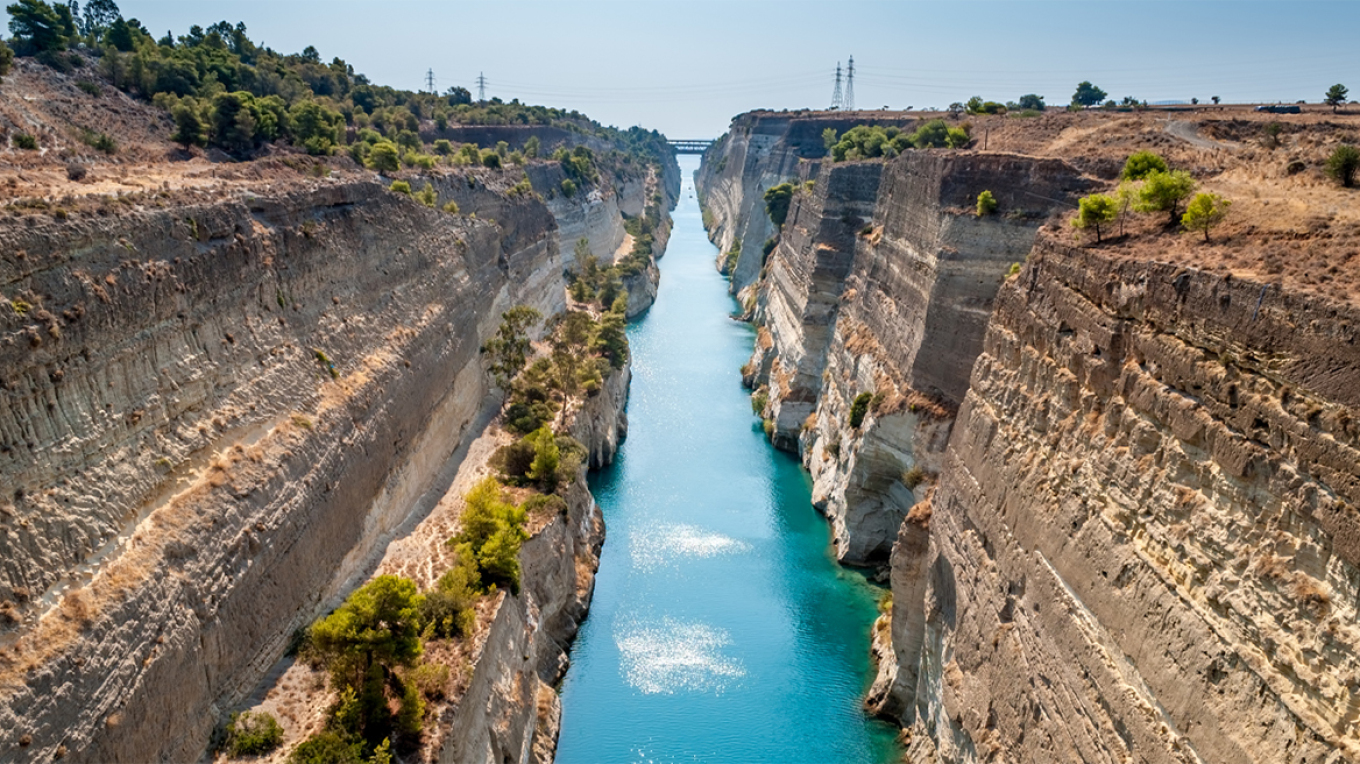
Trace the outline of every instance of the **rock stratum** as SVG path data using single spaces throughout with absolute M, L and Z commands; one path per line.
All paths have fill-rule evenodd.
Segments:
M 1360 627 L 1360 510 L 1360 358 L 1357 308 L 1289 282 L 1247 278 L 1179 254 L 1169 261 L 1131 247 L 1079 248 L 1060 229 L 1075 197 L 1099 187 L 1107 160 L 1064 161 L 1061 140 L 1043 151 L 910 150 L 893 159 L 831 164 L 808 138 L 847 115 L 755 113 L 738 117 L 729 135 L 706 156 L 698 180 L 711 236 L 727 251 L 734 231 L 774 232 L 760 197 L 769 186 L 791 180 L 800 188 L 767 259 L 746 245 L 732 275 L 760 332 L 745 373 L 775 445 L 801 454 L 815 481 L 814 500 L 831 522 L 838 557 L 850 564 L 890 567 L 892 606 L 873 634 L 879 673 L 867 705 L 902 726 L 912 762 L 1332 762 L 1360 760 Z M 978 218 L 972 204 L 984 188 L 999 199 L 999 214 Z
M 622 214 L 639 215 L 654 195 L 666 210 L 679 189 L 675 167 L 616 179 L 575 197 L 506 193 L 511 182 L 484 170 L 430 175 L 439 206 L 429 209 L 352 166 L 329 177 L 204 181 L 200 189 L 113 199 L 110 213 L 11 217 L 0 231 L 0 550 L 0 759 L 7 761 L 190 761 L 203 756 L 216 726 L 263 682 L 299 628 L 330 609 L 389 560 L 385 555 L 432 517 L 456 524 L 456 509 L 442 501 L 499 404 L 479 351 L 508 307 L 525 303 L 549 316 L 565 308 L 563 275 L 581 238 L 602 258 L 612 258 L 626 240 Z M 566 513 L 537 528 L 521 552 L 526 589 L 494 604 L 470 691 L 486 702 L 463 705 L 439 722 L 447 761 L 500 761 L 503 751 L 552 747 L 539 733 L 539 691 L 563 669 L 563 648 L 585 610 L 603 525 L 581 480 Z M 627 387 L 626 369 L 577 416 L 576 433 L 599 465 L 617 445 Z M 555 163 L 527 167 L 535 187 L 553 189 L 566 177 Z M 403 565 L 434 569 L 408 546 Z M 438 211 L 449 200 L 462 214 Z

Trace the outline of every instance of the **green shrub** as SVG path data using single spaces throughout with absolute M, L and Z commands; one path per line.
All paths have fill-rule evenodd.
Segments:
M 769 401 L 768 390 L 764 387 L 762 387 L 754 393 L 751 398 L 751 405 L 753 413 L 758 416 L 762 416 Z
M 77 87 L 91 96 L 98 97 L 102 94 L 102 88 L 96 83 L 91 81 L 83 80 L 76 83 Z
M 856 396 L 852 403 L 849 419 L 849 423 L 852 428 L 859 428 L 863 421 L 873 397 L 871 393 L 863 392 Z
M 446 139 L 437 139 L 433 145 L 433 149 L 437 154 L 446 156 L 452 154 L 453 150 L 451 142 Z
M 1154 172 L 1168 172 L 1168 165 L 1161 156 L 1151 151 L 1138 151 L 1128 157 L 1122 171 L 1121 178 L 1125 180 L 1140 180 Z
M 400 699 L 402 690 L 395 668 L 413 666 L 422 651 L 421 633 L 423 624 L 420 613 L 425 599 L 417 593 L 415 582 L 395 576 L 379 576 L 352 593 L 341 607 L 315 623 L 310 630 L 312 650 L 327 667 L 333 687 L 341 697 L 334 711 L 334 723 L 342 732 L 361 736 L 371 743 L 389 734 L 393 727 L 388 691 Z
M 561 183 L 561 189 L 564 196 L 568 198 L 573 198 L 577 190 L 576 184 L 570 179 L 564 179 Z
M 1327 174 L 1339 182 L 1344 187 L 1353 187 L 1357 170 L 1360 166 L 1360 150 L 1353 146 L 1344 144 L 1336 147 L 1327 160 L 1325 167 Z
M 493 150 L 488 149 L 482 152 L 481 157 L 481 164 L 485 167 L 495 169 L 499 169 L 502 165 L 502 157 Z
M 363 743 L 334 731 L 323 731 L 312 736 L 297 746 L 288 757 L 289 764 L 364 764 Z
M 412 195 L 412 190 L 409 182 L 402 180 L 397 180 L 392 182 L 389 188 L 390 191 L 403 194 L 410 196 Z
M 437 203 L 437 195 L 431 183 L 427 182 L 422 190 L 414 194 L 415 199 L 420 202 L 425 206 L 433 209 Z
M 558 476 L 557 472 L 560 461 L 560 452 L 551 428 L 545 425 L 527 437 L 534 447 L 534 458 L 526 475 L 531 481 L 535 482 L 544 493 L 551 493 L 556 490 Z
M 19 132 L 13 135 L 12 140 L 13 145 L 17 148 L 25 150 L 38 150 L 38 143 L 35 137 L 28 133 Z
M 978 196 L 976 204 L 976 213 L 979 218 L 990 214 L 996 211 L 998 204 L 994 196 L 990 190 L 983 190 Z
M 400 169 L 400 156 L 398 147 L 392 142 L 384 140 L 372 145 L 368 153 L 366 163 L 369 168 L 382 172 L 394 172 Z
M 785 182 L 769 188 L 763 195 L 768 215 L 777 228 L 781 228 L 787 217 L 793 195 L 796 187 L 790 182 Z
M 1139 191 L 1135 209 L 1141 212 L 1168 211 L 1171 223 L 1176 222 L 1179 216 L 1179 204 L 1195 191 L 1195 182 L 1187 172 L 1179 170 L 1164 172 L 1154 170 L 1143 178 L 1143 184 Z
M 1199 193 L 1190 202 L 1185 213 L 1182 217 L 1182 224 L 1188 231 L 1203 231 L 1206 243 L 1210 241 L 1209 235 L 1211 229 L 1223 221 L 1232 202 L 1215 193 Z
M 465 497 L 466 505 L 461 518 L 462 530 L 452 541 L 461 554 L 473 555 L 477 561 L 482 583 L 508 586 L 512 592 L 518 592 L 520 568 L 517 556 L 520 547 L 527 534 L 524 529 L 526 515 L 524 510 L 504 499 L 500 483 L 489 476 L 476 484 Z
M 1079 229 L 1093 228 L 1096 232 L 1098 244 L 1102 239 L 1102 226 L 1116 219 L 1118 215 L 1118 203 L 1113 197 L 1102 194 L 1093 194 L 1079 199 L 1079 208 L 1077 216 L 1072 219 L 1072 225 Z
M 246 712 L 232 714 L 227 730 L 226 746 L 233 756 L 255 756 L 267 753 L 277 748 L 282 742 L 283 730 L 273 715 L 267 712 Z
M 446 212 L 452 214 L 459 214 L 459 207 L 456 201 L 451 200 L 441 207 Z

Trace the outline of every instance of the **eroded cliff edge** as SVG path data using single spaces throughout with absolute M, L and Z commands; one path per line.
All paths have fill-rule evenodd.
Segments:
M 1033 761 L 1353 762 L 1360 718 L 1357 541 L 1356 311 L 1351 302 L 1322 295 L 1289 273 L 1269 283 L 1172 241 L 1163 258 L 1141 241 L 1157 241 L 1150 233 L 1129 247 L 1075 248 L 1064 233 L 1073 197 L 1100 186 L 1119 166 L 1099 151 L 1058 140 L 1040 152 L 908 151 L 876 162 L 736 164 L 730 145 L 749 148 L 762 120 L 821 120 L 824 115 L 744 115 L 698 174 L 715 242 L 732 230 L 775 230 L 756 195 L 778 181 L 799 187 L 773 248 L 764 262 L 748 243 L 737 259 L 734 288 L 746 290 L 748 316 L 761 327 L 751 364 L 744 371 L 775 445 L 802 453 L 847 562 L 883 561 L 890 549 L 892 601 L 873 638 L 881 672 L 869 697 L 869 709 L 903 724 L 910 760 L 918 762 Z M 1222 153 L 1184 153 L 1180 160 L 1208 175 L 1244 161 Z M 1001 220 L 975 217 L 972 202 L 984 187 L 1000 198 Z M 1113 139 L 1122 147 L 1159 140 L 1159 132 Z M 793 151 L 772 138 L 764 156 L 777 158 Z M 755 276 L 737 285 L 742 261 Z
M 605 253 L 625 238 L 619 209 L 644 207 L 642 176 L 573 203 L 509 193 L 499 175 L 478 170 L 431 177 L 440 204 L 457 201 L 462 215 L 430 209 L 358 172 L 322 180 L 293 175 L 282 183 L 214 183 L 209 191 L 128 198 L 113 214 L 18 218 L 4 227 L 4 320 L 0 460 L 6 494 L 0 501 L 0 601 L 4 601 L 0 638 L 0 750 L 15 760 L 139 761 L 196 759 L 208 744 L 211 730 L 281 656 L 293 631 L 330 607 L 372 571 L 387 543 L 432 507 L 451 469 L 499 403 L 489 390 L 478 349 L 509 306 L 526 303 L 549 315 L 564 307 L 562 276 L 578 237 Z M 576 526 L 589 526 L 589 495 L 572 503 Z
M 1360 753 L 1356 743 L 1359 636 L 1356 614 L 1360 528 L 1360 454 L 1354 421 L 1360 365 L 1356 310 L 1270 286 L 1168 264 L 1126 260 L 1068 246 L 1045 237 L 1020 275 L 1003 287 L 929 509 L 904 526 L 893 561 L 893 644 L 899 666 L 892 705 L 915 732 L 911 753 L 916 760 L 972 761 L 1003 750 L 1012 761 L 1101 760 L 1253 762 L 1354 760 Z

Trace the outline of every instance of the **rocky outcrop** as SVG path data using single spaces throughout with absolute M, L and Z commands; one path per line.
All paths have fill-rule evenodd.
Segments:
M 1356 613 L 1360 528 L 1360 434 L 1354 422 L 1360 398 L 1356 311 L 1273 287 L 1166 264 L 1126 261 L 1042 239 L 1023 272 L 1003 288 L 956 425 L 932 507 L 928 548 L 904 536 L 894 557 L 894 643 L 901 674 L 894 706 L 913 730 L 913 760 L 972 761 L 1003 752 L 1008 761 L 1274 762 L 1355 760 L 1357 708 L 1360 704 L 1360 635 Z
M 15 220 L 0 233 L 0 485 L 0 755 L 5 760 L 145 761 L 197 759 L 216 725 L 280 657 L 293 631 L 330 607 L 373 570 L 387 544 L 424 513 L 494 408 L 478 349 L 510 305 L 529 304 L 550 315 L 564 306 L 562 230 L 552 209 L 531 195 L 507 196 L 492 173 L 432 178 L 442 203 L 457 200 L 463 215 L 437 212 L 361 176 L 292 182 L 293 190 L 131 204 L 114 219 L 85 216 L 43 223 Z M 570 558 L 525 563 L 572 569 L 597 532 L 588 497 L 575 500 L 571 516 L 526 549 Z M 596 461 L 607 460 L 612 413 L 589 416 Z M 538 612 L 572 613 L 571 594 L 536 595 Z M 614 234 L 596 213 L 580 210 L 580 230 L 587 238 Z M 624 378 L 599 397 L 612 399 L 627 387 Z M 543 587 L 557 586 L 560 575 L 547 571 Z M 549 628 L 555 645 L 565 630 Z
M 775 446 L 800 453 L 814 478 L 814 502 L 830 519 L 840 560 L 859 565 L 885 564 L 902 520 L 938 471 L 957 403 L 961 401 L 995 292 L 1008 270 L 1026 256 L 1039 225 L 1056 202 L 1085 185 L 1077 173 L 1060 161 L 992 154 L 929 151 L 907 153 L 893 160 L 804 167 L 789 214 L 755 290 L 752 318 L 761 327 L 754 355 L 746 369 L 746 384 L 762 389 L 767 401 L 764 412 Z M 974 210 L 977 193 L 989 189 L 1001 201 L 1000 213 L 979 219 Z M 852 414 L 856 399 L 862 396 L 860 422 Z

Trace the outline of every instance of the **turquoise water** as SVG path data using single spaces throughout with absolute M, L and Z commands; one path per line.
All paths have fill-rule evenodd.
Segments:
M 591 481 L 608 528 L 591 611 L 572 650 L 572 664 L 563 683 L 564 714 L 557 758 L 558 764 L 880 762 L 893 758 L 893 730 L 864 716 L 860 702 L 871 678 L 868 645 L 878 591 L 857 573 L 839 567 L 831 554 L 828 527 L 810 504 L 809 481 L 797 461 L 771 448 L 740 384 L 739 369 L 752 350 L 752 328 L 728 318 L 736 307 L 713 263 L 717 253 L 704 234 L 691 180 L 698 158 L 681 157 L 685 181 L 654 307 L 629 329 L 634 373 L 629 408 L 629 436 L 615 463 Z

